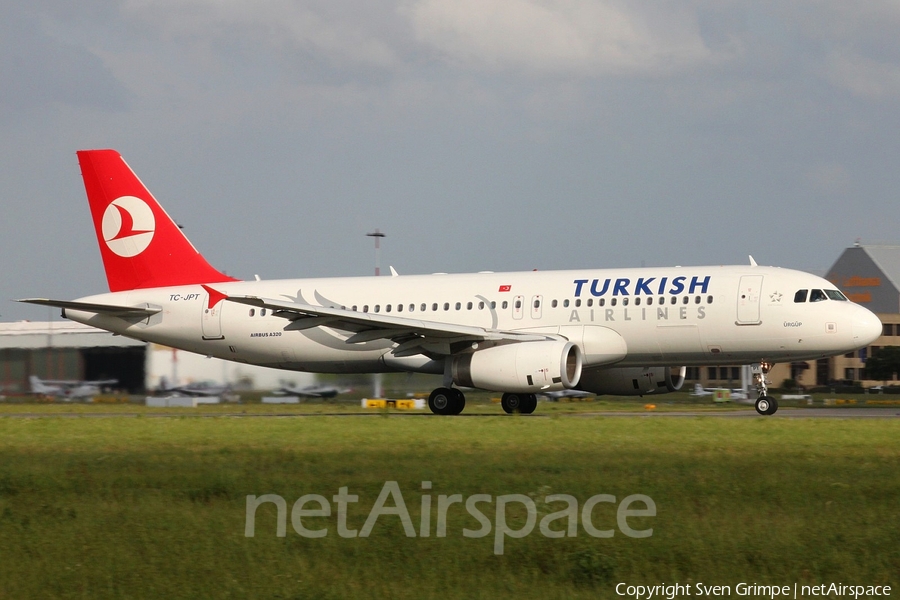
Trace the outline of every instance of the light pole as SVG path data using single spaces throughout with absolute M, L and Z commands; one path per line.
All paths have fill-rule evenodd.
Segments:
M 374 232 L 365 234 L 368 237 L 373 237 L 375 242 L 375 276 L 380 276 L 380 239 L 386 237 L 386 233 L 381 232 L 377 227 Z
M 367 233 L 366 236 L 374 238 L 375 246 L 375 277 L 380 276 L 380 239 L 387 236 L 377 228 L 371 233 Z M 383 396 L 381 373 L 375 373 L 373 377 L 373 395 L 377 398 L 382 398 Z

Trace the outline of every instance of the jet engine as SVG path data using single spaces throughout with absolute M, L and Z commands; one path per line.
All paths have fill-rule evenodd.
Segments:
M 578 384 L 582 371 L 582 353 L 578 346 L 571 341 L 542 341 L 514 343 L 476 350 L 452 357 L 451 367 L 453 380 L 456 385 L 504 392 L 533 393 L 541 391 L 559 391 L 573 388 Z
M 642 395 L 654 393 L 658 394 L 678 391 L 684 383 L 686 367 L 674 368 L 676 372 L 673 377 L 673 368 L 667 367 L 620 367 L 622 368 L 588 369 L 583 372 L 579 382 L 578 389 L 598 394 L 623 395 Z

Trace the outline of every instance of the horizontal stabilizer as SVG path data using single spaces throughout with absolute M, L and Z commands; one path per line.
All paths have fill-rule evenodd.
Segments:
M 145 318 L 160 312 L 162 308 L 136 307 L 120 306 L 70 301 L 57 300 L 37 298 L 31 298 L 27 299 L 22 299 L 17 301 L 33 304 L 95 313 L 124 318 L 133 317 L 138 317 Z

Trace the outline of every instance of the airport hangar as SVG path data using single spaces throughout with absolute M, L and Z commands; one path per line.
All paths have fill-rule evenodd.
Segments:
M 70 321 L 0 323 L 0 393 L 20 393 L 29 391 L 28 378 L 32 374 L 45 379 L 85 380 L 115 378 L 120 382 L 118 387 L 131 393 L 139 393 L 159 387 L 163 377 L 173 386 L 203 380 L 234 384 L 241 380 L 257 389 L 273 389 L 286 380 L 312 384 L 315 376 L 211 359 L 118 336 Z M 821 387 L 842 383 L 860 383 L 867 388 L 884 382 L 866 379 L 865 359 L 880 347 L 900 345 L 900 246 L 858 244 L 845 250 L 825 276 L 851 299 L 876 313 L 884 325 L 883 335 L 873 345 L 845 355 L 812 361 L 776 364 L 768 376 L 773 386 L 781 386 L 785 379 L 792 379 L 805 388 Z M 706 387 L 739 387 L 741 383 L 741 366 L 693 367 L 688 369 L 687 384 L 700 383 Z
M 117 379 L 119 383 L 110 387 L 133 394 L 140 394 L 166 385 L 173 386 L 203 381 L 234 384 L 253 389 L 274 389 L 284 383 L 307 385 L 315 382 L 315 376 L 311 375 L 225 361 L 127 338 L 72 321 L 0 323 L 0 395 L 14 395 L 30 392 L 29 376 L 36 375 L 42 379 L 61 380 L 86 380 Z

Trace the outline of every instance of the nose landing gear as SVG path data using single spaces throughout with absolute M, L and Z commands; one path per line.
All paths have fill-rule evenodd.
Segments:
M 766 377 L 772 366 L 772 364 L 762 360 L 760 363 L 755 363 L 751 365 L 754 383 L 757 389 L 758 397 L 755 404 L 755 408 L 758 414 L 763 415 L 772 415 L 777 411 L 778 407 L 777 400 L 773 397 L 769 396 L 767 392 L 767 386 L 771 383 Z

